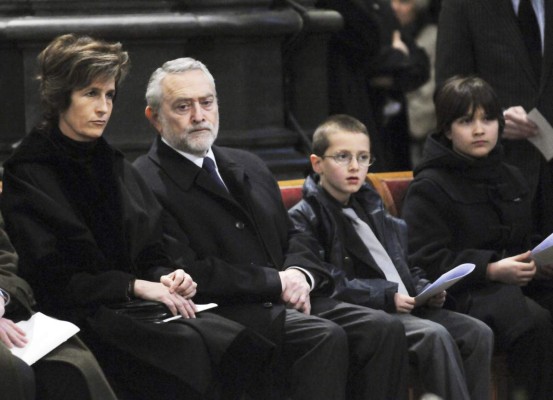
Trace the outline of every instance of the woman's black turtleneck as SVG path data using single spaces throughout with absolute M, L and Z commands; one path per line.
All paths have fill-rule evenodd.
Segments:
M 123 213 L 120 195 L 114 172 L 114 151 L 103 138 L 87 142 L 76 141 L 68 137 L 57 128 L 51 132 L 51 140 L 66 160 L 64 164 L 73 169 L 65 172 L 65 178 L 66 188 L 69 192 L 68 198 L 72 200 L 74 206 L 92 232 L 99 248 L 103 251 L 106 261 L 105 269 L 127 269 L 122 266 L 128 263 L 126 255 L 128 251 L 124 238 L 122 217 Z

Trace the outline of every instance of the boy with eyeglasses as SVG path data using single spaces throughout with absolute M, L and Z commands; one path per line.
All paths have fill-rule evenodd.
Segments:
M 429 283 L 419 268 L 408 268 L 406 254 L 406 226 L 403 221 L 388 214 L 377 192 L 365 182 L 369 166 L 374 162 L 371 152 L 369 136 L 365 125 L 348 115 L 336 115 L 330 117 L 317 128 L 313 137 L 313 154 L 309 157 L 315 174 L 306 179 L 302 201 L 289 211 L 296 228 L 314 236 L 320 248 L 313 249 L 322 259 L 335 280 L 335 289 L 333 297 L 351 303 L 384 310 L 396 316 L 405 326 L 410 362 L 415 365 L 425 390 L 447 399 L 488 399 L 490 394 L 490 366 L 493 344 L 493 333 L 484 323 L 468 316 L 442 309 L 447 293 L 441 293 L 429 299 L 425 304 L 415 305 L 415 297 Z

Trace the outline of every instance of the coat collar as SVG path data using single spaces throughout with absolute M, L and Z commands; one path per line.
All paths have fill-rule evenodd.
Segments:
M 338 232 L 345 232 L 344 237 L 348 237 L 348 240 L 339 239 L 348 253 L 352 255 L 363 264 L 369 266 L 377 271 L 382 272 L 371 254 L 362 241 L 356 234 L 352 225 L 347 222 L 347 217 L 341 213 L 343 206 L 329 194 L 319 185 L 317 176 L 308 176 L 305 181 L 303 191 L 306 198 L 313 198 L 323 206 L 323 209 L 329 210 L 327 218 L 333 220 L 336 225 L 337 231 L 335 234 L 342 235 Z M 369 213 L 368 217 L 374 222 Z
M 180 154 L 162 141 L 160 136 L 157 136 L 148 153 L 148 157 L 163 170 L 166 175 L 170 177 L 172 181 L 184 191 L 189 191 L 192 187 L 196 185 L 211 193 L 221 197 L 231 198 L 229 193 L 214 182 L 211 179 L 207 173 L 192 162 Z M 242 166 L 238 165 L 227 156 L 223 149 L 213 145 L 212 149 L 221 175 L 227 186 L 234 187 L 238 184 L 242 184 L 246 178 L 246 174 Z
M 247 173 L 244 168 L 244 166 L 235 162 L 228 154 L 225 150 L 217 146 L 211 146 L 221 175 L 226 184 L 228 185 L 230 190 L 232 191 L 238 188 L 242 189 L 247 177 Z

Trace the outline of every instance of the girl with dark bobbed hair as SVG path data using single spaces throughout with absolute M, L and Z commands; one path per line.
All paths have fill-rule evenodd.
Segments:
M 461 263 L 473 263 L 477 267 L 471 274 L 449 289 L 449 307 L 477 318 L 487 323 L 495 332 L 496 346 L 506 352 L 510 377 L 510 398 L 549 399 L 553 390 L 553 335 L 547 299 L 538 295 L 538 287 L 552 278 L 552 266 L 536 266 L 529 251 L 540 238 L 533 226 L 532 199 L 527 184 L 519 170 L 503 161 L 502 149 L 499 140 L 504 124 L 502 112 L 493 89 L 484 81 L 476 77 L 453 77 L 445 82 L 434 95 L 437 119 L 437 131 L 427 139 L 422 160 L 414 172 L 415 177 L 407 192 L 402 215 L 408 224 L 410 264 L 424 268 L 432 281 Z
M 69 34 L 54 39 L 38 56 L 40 92 L 45 112 L 42 122 L 25 137 L 5 165 L 2 207 L 7 229 L 20 256 L 20 274 L 32 285 L 41 311 L 61 319 L 72 321 L 80 327 L 82 337 L 97 357 L 120 397 L 136 399 L 186 399 L 239 398 L 251 376 L 262 370 L 273 347 L 242 326 L 208 311 L 197 315 L 192 298 L 196 292 L 196 282 L 165 255 L 160 222 L 162 210 L 153 195 L 133 168 L 102 136 L 111 114 L 118 89 L 129 68 L 129 57 L 120 44 Z M 169 267 L 175 271 L 157 281 L 153 277 L 157 269 Z M 173 315 L 183 316 L 179 320 L 163 322 Z

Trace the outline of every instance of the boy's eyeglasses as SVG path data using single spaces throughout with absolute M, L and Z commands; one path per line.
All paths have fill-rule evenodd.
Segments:
M 332 158 L 338 164 L 344 166 L 349 166 L 353 158 L 352 154 L 348 152 L 340 152 L 333 155 L 324 155 L 320 158 Z M 357 163 L 363 167 L 369 167 L 374 164 L 376 159 L 372 155 L 367 153 L 363 153 L 356 156 Z

